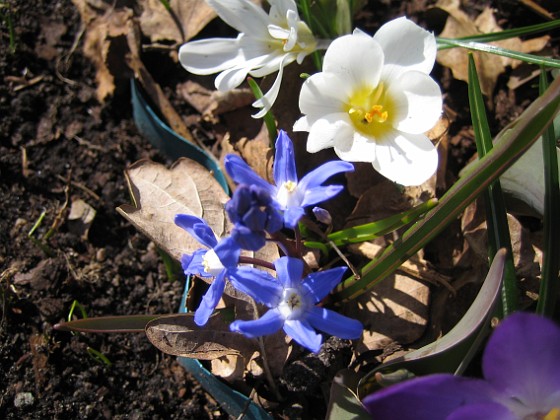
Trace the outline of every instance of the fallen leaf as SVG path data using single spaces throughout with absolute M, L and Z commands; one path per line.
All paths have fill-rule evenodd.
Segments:
M 218 237 L 224 236 L 232 229 L 224 210 L 224 205 L 230 199 L 209 171 L 196 162 L 186 158 L 181 158 L 168 169 L 164 165 L 148 160 L 142 160 L 135 163 L 125 171 L 134 205 L 124 204 L 118 207 L 117 211 L 175 259 L 179 260 L 184 253 L 191 253 L 202 247 L 191 235 L 174 223 L 175 214 L 188 214 L 204 218 Z
M 142 32 L 153 42 L 164 41 L 174 41 L 178 43 L 186 42 L 195 36 L 213 19 L 217 16 L 214 10 L 209 6 L 205 0 L 169 0 L 170 12 L 166 9 L 161 0 L 140 0 L 139 3 L 142 9 L 142 12 L 139 19 Z
M 248 356 L 253 353 L 256 348 L 256 342 L 238 333 L 230 331 L 229 326 L 230 321 L 222 312 L 218 312 L 209 318 L 208 323 L 203 327 L 196 326 L 193 314 L 180 314 L 163 316 L 149 322 L 146 327 L 146 335 L 153 345 L 165 353 L 177 356 L 206 360 L 212 360 L 229 355 Z
M 434 5 L 448 13 L 448 17 L 444 29 L 439 36 L 443 38 L 457 38 L 492 32 L 498 32 L 503 29 L 497 24 L 491 7 L 485 7 L 482 13 L 473 19 L 460 9 L 460 0 L 440 0 Z M 489 53 L 474 53 L 481 89 L 484 95 L 491 99 L 498 78 L 505 70 L 508 65 L 514 68 L 519 65 L 521 61 Z M 454 78 L 463 81 L 468 81 L 468 51 L 463 48 L 452 48 L 439 51 L 437 55 L 437 62 L 451 69 Z M 550 38 L 549 35 L 527 41 L 521 41 L 519 37 L 488 43 L 504 48 L 527 53 L 542 50 Z

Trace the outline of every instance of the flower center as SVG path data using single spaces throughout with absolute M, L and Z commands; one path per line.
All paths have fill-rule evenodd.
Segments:
M 364 134 L 371 137 L 378 137 L 391 128 L 391 118 L 393 106 L 391 99 L 387 94 L 383 82 L 373 89 L 365 87 L 358 90 L 351 96 L 346 106 L 346 111 L 356 129 Z
M 277 192 L 276 201 L 280 204 L 283 209 L 285 209 L 294 205 L 297 205 L 297 199 L 296 194 L 297 186 L 297 182 L 291 181 L 286 181 L 279 187 Z
M 219 258 L 213 249 L 209 249 L 204 255 L 202 259 L 202 265 L 204 269 L 204 272 L 211 276 L 217 276 L 225 268 L 221 262 Z
M 303 313 L 305 309 L 305 303 L 298 289 L 294 288 L 287 288 L 283 290 L 281 300 L 278 306 L 279 311 L 285 319 L 296 319 L 300 318 Z

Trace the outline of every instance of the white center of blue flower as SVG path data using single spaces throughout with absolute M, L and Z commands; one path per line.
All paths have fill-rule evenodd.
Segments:
M 301 317 L 305 309 L 305 302 L 303 298 L 300 293 L 300 290 L 296 288 L 285 288 L 282 293 L 281 300 L 278 306 L 278 309 L 283 317 L 290 320 L 297 319 Z
M 277 192 L 276 201 L 281 205 L 284 210 L 290 207 L 299 205 L 297 198 L 297 183 L 293 181 L 288 181 L 280 185 Z
M 219 258 L 213 249 L 209 249 L 204 255 L 202 260 L 202 264 L 204 269 L 204 272 L 211 276 L 217 276 L 225 268 L 221 262 Z

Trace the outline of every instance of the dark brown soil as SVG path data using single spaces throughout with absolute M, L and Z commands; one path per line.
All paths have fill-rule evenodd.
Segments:
M 130 201 L 123 173 L 126 166 L 142 158 L 170 163 L 138 133 L 132 117 L 128 84 L 123 80 L 114 97 L 101 106 L 95 98 L 95 69 L 81 53 L 80 17 L 70 0 L 24 2 L 20 0 L 1 2 L 3 17 L 0 47 L 0 269 L 0 418 L 120 418 L 143 419 L 168 418 L 226 418 L 227 414 L 175 360 L 155 349 L 143 334 L 87 335 L 55 331 L 53 325 L 67 318 L 72 302 L 77 301 L 92 316 L 151 313 L 171 313 L 178 310 L 183 281 L 169 279 L 156 247 L 116 212 L 114 207 Z M 460 116 L 455 118 L 450 134 L 456 138 L 449 155 L 450 180 L 473 153 L 472 139 L 464 134 L 470 125 L 464 83 L 452 80 L 448 70 L 436 67 L 435 76 L 444 88 L 447 107 Z M 372 1 L 361 17 L 373 30 L 388 19 L 404 13 L 423 23 L 429 2 Z M 505 113 L 490 117 L 495 132 L 531 100 L 531 89 L 510 92 L 501 81 L 495 91 Z M 96 214 L 88 232 L 68 221 L 69 204 L 80 198 L 95 209 Z M 536 15 L 529 18 L 511 14 L 518 2 L 495 1 L 502 26 L 513 27 L 540 21 Z M 89 349 L 100 352 L 110 361 L 110 365 L 94 359 Z M 14 29 L 14 44 L 10 44 L 9 21 Z M 207 126 L 193 128 L 203 132 L 208 130 Z

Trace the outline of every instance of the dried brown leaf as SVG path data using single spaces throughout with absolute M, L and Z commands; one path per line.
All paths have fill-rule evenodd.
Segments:
M 141 160 L 127 168 L 126 175 L 134 205 L 123 204 L 116 210 L 175 259 L 179 260 L 184 253 L 190 253 L 200 248 L 200 244 L 185 231 L 174 223 L 174 215 L 182 213 L 204 218 L 219 238 L 225 235 L 230 231 L 229 221 L 225 214 L 224 205 L 229 198 L 209 171 L 198 163 L 186 158 L 181 158 L 168 170 L 164 165 L 148 160 Z
M 440 35 L 444 38 L 457 38 L 485 33 L 502 31 L 502 28 L 497 23 L 490 7 L 485 7 L 482 13 L 473 20 L 461 9 L 459 0 L 439 0 L 435 6 L 449 13 L 444 29 Z M 515 67 L 522 62 L 494 54 L 476 53 L 474 55 L 481 87 L 482 93 L 491 98 L 498 78 L 505 70 L 507 66 Z M 461 47 L 438 51 L 437 62 L 451 69 L 455 79 L 468 81 L 468 55 L 466 50 Z M 512 38 L 490 43 L 507 49 L 528 53 L 541 50 L 549 40 L 548 35 L 539 38 L 521 42 L 521 38 Z
M 256 342 L 238 333 L 229 331 L 230 322 L 222 312 L 218 312 L 211 317 L 203 328 L 196 325 L 192 314 L 182 314 L 163 316 L 149 322 L 146 327 L 146 334 L 149 340 L 159 349 L 168 354 L 202 360 L 211 360 L 226 356 L 234 355 L 239 356 L 243 355 L 250 356 L 256 348 Z
M 140 24 L 143 34 L 150 38 L 152 42 L 165 41 L 174 41 L 178 43 L 186 42 L 198 34 L 210 21 L 216 17 L 215 11 L 209 6 L 205 0 L 170 0 L 169 4 L 173 13 L 171 13 L 165 8 L 160 0 L 140 0 L 139 3 L 143 11 L 140 17 Z

